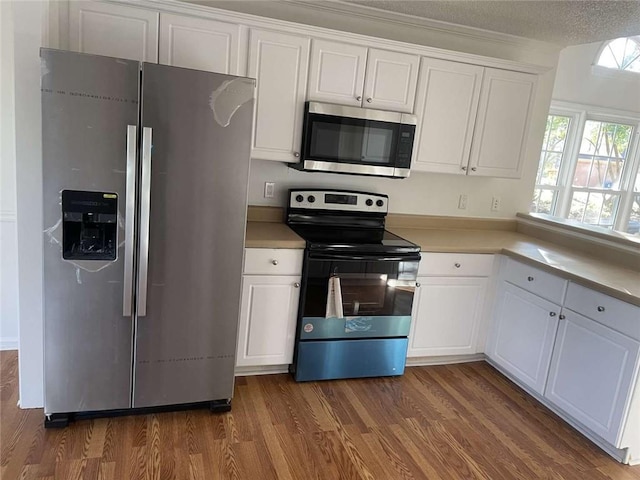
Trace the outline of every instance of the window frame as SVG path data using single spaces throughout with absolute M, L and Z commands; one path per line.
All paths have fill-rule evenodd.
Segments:
M 640 75 L 640 72 L 619 68 L 609 67 L 599 64 L 600 59 L 605 49 L 613 42 L 622 38 L 626 39 L 630 39 L 640 45 L 640 41 L 632 37 L 640 37 L 640 35 L 633 35 L 629 37 L 622 37 L 604 41 L 599 48 L 592 64 L 592 70 L 599 73 L 604 76 L 617 76 L 619 75 L 624 77 L 626 75 Z M 612 75 L 607 75 L 608 72 L 617 72 Z
M 570 117 L 570 123 L 565 142 L 565 149 L 562 157 L 557 187 L 558 191 L 558 196 L 550 214 L 567 220 L 570 209 L 573 192 L 582 190 L 593 191 L 598 189 L 573 187 L 573 178 L 577 167 L 580 147 L 585 126 L 587 120 L 625 124 L 633 126 L 634 131 L 629 143 L 629 150 L 620 180 L 620 189 L 614 192 L 620 192 L 620 199 L 612 227 L 613 231 L 626 232 L 631 213 L 634 195 L 633 189 L 636 177 L 640 169 L 640 114 L 626 111 L 559 101 L 552 101 L 547 117 L 551 115 Z M 536 183 L 531 198 L 538 188 L 550 188 Z M 588 226 L 592 224 L 583 223 Z

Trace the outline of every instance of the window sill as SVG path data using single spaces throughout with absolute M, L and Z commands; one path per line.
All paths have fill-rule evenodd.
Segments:
M 640 236 L 611 230 L 601 227 L 587 225 L 576 221 L 539 213 L 517 213 L 517 217 L 530 222 L 551 226 L 563 230 L 602 240 L 615 245 L 640 249 Z

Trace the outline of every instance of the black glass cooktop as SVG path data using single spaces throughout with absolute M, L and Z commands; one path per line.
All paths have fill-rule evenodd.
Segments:
M 307 249 L 314 251 L 330 251 L 335 252 L 339 251 L 350 252 L 375 253 L 381 252 L 386 253 L 416 253 L 421 250 L 419 246 L 383 229 L 350 228 L 330 227 L 326 226 L 288 225 L 307 242 Z

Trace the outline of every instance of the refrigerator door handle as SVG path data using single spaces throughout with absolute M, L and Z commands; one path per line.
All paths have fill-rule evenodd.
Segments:
M 140 223 L 139 260 L 137 299 L 137 317 L 146 316 L 147 283 L 148 271 L 149 239 L 150 217 L 151 175 L 151 170 L 152 128 L 147 127 L 143 127 L 142 146 L 142 165 L 141 188 Z
M 126 190 L 124 254 L 123 305 L 123 316 L 132 316 L 132 311 L 133 276 L 134 260 L 134 237 L 135 215 L 136 191 L 137 153 L 137 127 L 134 125 L 127 125 L 126 153 Z

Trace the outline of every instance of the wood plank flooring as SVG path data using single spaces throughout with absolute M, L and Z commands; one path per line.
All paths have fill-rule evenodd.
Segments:
M 483 362 L 461 365 L 408 368 L 404 377 L 295 384 L 288 374 L 237 378 L 232 413 L 212 414 L 205 410 L 79 421 L 62 430 L 43 430 L 43 411 L 17 409 L 17 352 L 0 352 L 0 477 L 4 480 L 77 480 L 191 479 L 196 480 L 235 479 L 261 480 L 274 479 L 387 479 L 477 479 L 498 480 L 505 479 L 627 480 L 640 479 L 640 468 L 618 464 L 548 410 Z

